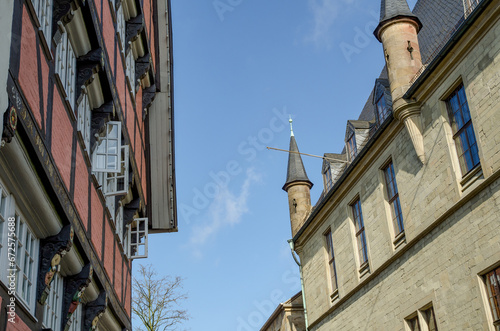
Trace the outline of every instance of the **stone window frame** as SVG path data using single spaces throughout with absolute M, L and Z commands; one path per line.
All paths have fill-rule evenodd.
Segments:
M 369 264 L 370 258 L 369 259 L 368 243 L 366 233 L 366 229 L 363 216 L 360 196 L 358 194 L 349 202 L 348 207 L 348 214 L 351 219 L 354 231 L 353 241 L 357 256 L 359 276 L 362 277 L 370 272 Z M 363 226 L 359 229 L 360 223 Z M 359 239 L 361 235 L 364 239 Z M 359 243 L 363 241 L 365 243 Z
M 323 232 L 323 235 L 325 244 L 325 248 L 326 256 L 325 254 L 327 265 L 327 276 L 329 280 L 330 298 L 332 302 L 339 297 L 338 284 L 338 274 L 336 264 L 335 251 L 333 245 L 333 233 L 330 227 Z
M 380 169 L 381 171 L 381 176 L 384 189 L 384 194 L 385 200 L 389 207 L 389 217 L 392 228 L 393 235 L 394 239 L 393 242 L 394 248 L 397 248 L 406 242 L 405 235 L 404 219 L 403 216 L 400 198 L 399 197 L 399 190 L 397 186 L 395 167 L 392 157 L 390 157 L 383 165 Z M 389 183 L 387 179 L 387 169 L 392 166 L 393 180 Z M 392 191 L 396 193 L 391 196 L 391 192 L 389 189 L 389 184 L 394 183 L 395 184 Z M 396 207 L 400 207 L 397 211 Z M 396 212 L 399 210 L 399 213 Z M 397 217 L 400 216 L 400 219 Z
M 484 290 L 484 302 L 486 310 L 487 315 L 488 323 L 492 329 L 496 331 L 500 330 L 500 265 L 498 262 L 497 265 L 490 269 L 480 276 L 482 287 Z M 491 278 L 489 278 L 495 274 L 496 274 L 496 278 L 495 293 L 493 294 L 493 290 L 491 287 Z
M 453 137 L 463 179 L 464 178 L 481 166 L 478 142 L 475 132 L 465 89 L 465 86 L 462 81 L 458 86 L 454 88 L 452 92 L 447 96 L 445 100 L 449 123 L 452 129 Z M 456 97 L 458 109 L 454 109 L 452 101 Z M 462 137 L 466 137 L 467 149 L 464 151 L 463 141 Z M 470 153 L 470 165 L 466 158 L 466 154 Z M 456 120 L 458 117 L 460 120 Z M 457 117 L 457 112 L 459 116 Z
M 404 319 L 405 331 L 439 331 L 438 324 L 432 301 L 421 308 L 411 314 Z

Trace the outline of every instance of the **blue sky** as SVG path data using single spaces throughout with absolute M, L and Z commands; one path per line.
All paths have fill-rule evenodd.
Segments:
M 160 273 L 184 277 L 189 299 L 184 305 L 192 317 L 183 327 L 196 331 L 247 331 L 258 330 L 278 305 L 300 290 L 298 271 L 286 242 L 291 236 L 286 193 L 281 190 L 286 178 L 287 153 L 266 150 L 266 146 L 288 149 L 290 133 L 287 122 L 288 114 L 294 118 L 294 131 L 300 150 L 309 154 L 338 153 L 343 149 L 346 123 L 348 119 L 357 119 L 383 66 L 383 49 L 372 33 L 378 22 L 380 2 L 371 0 L 308 0 L 296 1 L 274 0 L 172 0 L 174 44 L 174 64 L 176 160 L 179 232 L 174 234 L 151 235 L 148 260 L 135 260 L 134 265 L 153 263 Z M 311 193 L 313 205 L 317 200 L 323 187 L 321 172 L 321 159 L 303 158 L 310 180 L 315 184 Z

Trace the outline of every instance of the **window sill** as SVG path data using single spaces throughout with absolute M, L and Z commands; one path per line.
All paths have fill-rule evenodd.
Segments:
M 395 249 L 399 247 L 406 242 L 405 233 L 403 230 L 402 232 L 397 235 L 396 236 L 393 242 L 394 246 Z
M 333 302 L 339 298 L 339 296 L 338 289 L 335 289 L 330 296 L 331 302 Z
M 369 263 L 367 262 L 365 262 L 360 266 L 359 271 L 360 277 L 362 277 L 369 273 L 370 272 Z
M 468 188 L 479 179 L 483 176 L 483 172 L 481 167 L 480 164 L 479 164 L 465 175 L 463 177 L 461 181 L 460 180 L 460 184 L 462 187 L 462 191 L 464 191 Z

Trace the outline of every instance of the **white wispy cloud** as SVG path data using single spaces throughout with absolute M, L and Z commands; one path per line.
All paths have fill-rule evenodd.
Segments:
M 227 186 L 220 186 L 219 191 L 208 208 L 207 214 L 203 224 L 193 226 L 190 242 L 195 250 L 195 256 L 200 256 L 199 247 L 206 243 L 210 239 L 214 237 L 222 228 L 229 226 L 233 226 L 241 222 L 242 216 L 249 212 L 247 202 L 250 195 L 250 191 L 251 185 L 259 181 L 261 176 L 255 172 L 252 168 L 246 170 L 246 177 L 237 195 Z
M 309 9 L 313 15 L 312 24 L 309 32 L 305 37 L 305 41 L 313 43 L 319 47 L 323 47 L 330 48 L 332 41 L 332 32 L 331 30 L 332 26 L 339 15 L 342 7 L 353 3 L 356 0 L 308 0 Z

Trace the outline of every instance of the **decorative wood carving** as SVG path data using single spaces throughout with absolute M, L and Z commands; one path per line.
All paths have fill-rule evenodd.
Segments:
M 61 21 L 68 21 L 68 19 L 65 20 L 64 17 L 68 14 L 69 14 L 71 9 L 71 5 L 74 0 L 54 0 L 53 3 L 52 25 L 52 35 L 54 35 L 58 29 L 58 22 Z
M 52 282 L 54 276 L 58 271 L 61 260 L 67 252 L 69 252 L 73 245 L 74 231 L 71 225 L 66 225 L 58 234 L 41 240 L 40 247 L 40 266 L 37 279 L 37 299 L 43 306 L 50 291 L 50 285 Z
M 102 291 L 96 300 L 85 305 L 85 308 L 83 322 L 83 330 L 96 330 L 99 319 L 105 312 L 107 307 L 108 302 L 107 293 L 104 291 Z
M 154 99 L 156 95 L 156 85 L 154 84 L 149 87 L 143 90 L 143 104 L 142 102 L 143 107 L 143 111 L 147 110 L 150 106 Z
M 114 105 L 112 101 L 111 101 L 104 104 L 100 107 L 92 111 L 91 128 L 91 138 L 90 136 L 91 153 L 93 152 L 96 146 L 97 138 L 100 134 L 104 132 L 106 123 L 111 120 L 112 117 L 114 117 Z
M 133 18 L 126 22 L 126 45 L 129 45 L 129 42 L 134 41 L 143 30 L 144 28 L 143 20 L 143 16 L 142 13 L 137 16 Z
M 11 104 L 9 99 L 9 106 L 8 110 L 4 112 L 3 125 L 2 135 L 1 139 L 2 143 L 1 142 L 2 147 L 5 143 L 10 143 L 15 134 L 17 128 L 18 118 L 18 112 L 15 106 Z
M 68 330 L 71 324 L 70 318 L 81 302 L 81 298 L 85 290 L 91 282 L 93 271 L 91 264 L 87 264 L 82 270 L 79 274 L 66 278 L 65 285 L 65 289 L 63 299 L 63 314 L 67 314 L 62 318 L 62 327 L 64 331 Z
M 135 74 L 135 80 L 137 81 L 144 78 L 146 75 L 148 70 L 150 70 L 151 66 L 151 55 L 148 53 L 142 57 L 137 59 L 136 63 Z

